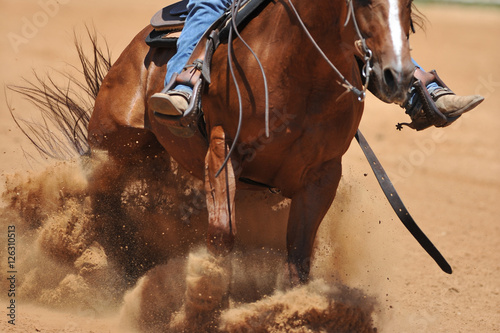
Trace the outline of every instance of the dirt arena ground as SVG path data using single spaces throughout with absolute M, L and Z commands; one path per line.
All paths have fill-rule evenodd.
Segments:
M 500 332 L 500 172 L 500 65 L 499 59 L 500 8 L 492 7 L 419 4 L 419 9 L 427 18 L 426 29 L 412 36 L 413 57 L 427 70 L 436 69 L 445 82 L 458 94 L 482 94 L 486 99 L 477 110 L 464 116 L 449 128 L 415 132 L 406 128 L 401 133 L 395 130 L 395 123 L 408 121 L 399 106 L 384 104 L 370 96 L 367 101 L 361 129 L 387 171 L 412 215 L 453 267 L 453 275 L 444 274 L 425 253 L 399 222 L 384 198 L 358 146 L 354 141 L 345 159 L 345 170 L 338 197 L 319 233 L 317 256 L 313 269 L 313 276 L 324 279 L 334 275 L 336 283 L 359 289 L 376 299 L 374 319 L 379 332 Z M 22 84 L 22 77 L 32 78 L 32 68 L 41 74 L 68 69 L 68 64 L 79 65 L 73 45 L 74 35 L 85 36 L 85 24 L 93 25 L 107 41 L 114 59 L 165 1 L 59 1 L 57 5 L 47 0 L 0 0 L 0 77 L 3 84 Z M 100 313 L 70 302 L 58 307 L 18 295 L 16 326 L 9 325 L 6 308 L 9 304 L 8 287 L 5 281 L 0 284 L 0 332 L 123 332 L 123 308 L 121 318 L 116 309 Z M 38 176 L 53 163 L 42 159 L 13 122 L 7 104 L 26 120 L 37 113 L 32 106 L 10 91 L 0 94 L 0 191 L 6 191 L 5 179 L 24 176 L 29 172 Z M 13 223 L 5 213 L 0 221 L 1 279 L 6 280 L 7 226 Z M 246 308 L 226 313 L 226 331 L 235 325 L 231 318 L 245 318 L 250 310 Z M 31 244 L 23 243 L 18 253 L 32 253 L 27 249 Z M 19 279 L 27 284 L 27 272 L 18 271 Z M 52 263 L 39 269 L 58 270 L 58 266 Z M 73 297 L 63 293 L 69 289 L 60 289 L 60 298 Z M 316 286 L 311 286 L 308 295 L 315 295 Z M 40 274 L 50 281 L 57 277 Z M 129 301 L 136 294 L 127 295 Z M 33 259 L 33 267 L 39 264 Z

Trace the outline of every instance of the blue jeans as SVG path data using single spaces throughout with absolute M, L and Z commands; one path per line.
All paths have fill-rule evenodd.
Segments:
M 430 94 L 431 93 L 441 87 L 435 82 L 430 82 L 426 87 Z M 416 95 L 416 92 L 414 92 L 414 88 L 411 88 L 410 93 L 410 97 L 408 103 L 411 107 L 415 101 Z M 412 58 L 413 63 L 419 68 L 424 71 L 424 69 Z
M 167 73 L 165 79 L 165 86 L 169 83 L 174 73 L 180 73 L 183 69 L 190 57 L 195 47 L 205 32 L 226 10 L 231 4 L 233 0 L 189 0 L 187 7 L 188 11 L 184 27 L 177 42 L 177 53 L 168 61 L 167 68 Z M 177 85 L 174 89 L 183 91 L 192 92 L 192 88 L 184 85 Z
M 439 88 L 439 86 L 436 82 L 432 82 L 427 85 L 427 90 L 430 92 L 434 91 L 435 89 Z M 412 58 L 413 63 L 419 68 L 423 71 L 425 71 L 416 61 Z

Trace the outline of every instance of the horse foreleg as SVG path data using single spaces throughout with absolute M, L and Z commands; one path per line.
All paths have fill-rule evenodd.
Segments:
M 205 185 L 207 208 L 209 216 L 209 223 L 207 233 L 207 246 L 212 253 L 219 254 L 226 254 L 232 250 L 234 243 L 234 237 L 236 230 L 235 224 L 234 201 L 236 184 L 235 183 L 235 176 L 232 163 L 230 158 L 227 164 L 218 177 L 215 177 L 216 172 L 221 168 L 228 152 L 228 148 L 225 139 L 225 133 L 221 126 L 216 126 L 211 131 L 209 147 L 205 162 Z
M 319 172 L 320 176 L 316 180 L 311 182 L 304 188 L 293 196 L 290 209 L 290 214 L 288 222 L 287 235 L 288 265 L 292 284 L 305 283 L 308 279 L 314 242 L 317 230 L 333 201 L 341 176 L 341 164 L 339 160 L 334 162 L 325 163 Z

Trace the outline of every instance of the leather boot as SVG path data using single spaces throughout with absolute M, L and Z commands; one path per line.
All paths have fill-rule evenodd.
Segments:
M 188 109 L 191 101 L 192 93 L 185 91 L 176 90 L 175 87 L 182 85 L 187 87 L 194 88 L 202 79 L 203 59 L 197 59 L 190 65 L 186 65 L 180 74 L 174 73 L 170 81 L 161 92 L 152 95 L 149 100 L 149 107 L 156 113 L 171 116 L 183 116 Z
M 415 80 L 409 92 L 408 100 L 402 107 L 406 109 L 406 113 L 411 117 L 412 123 L 400 123 L 396 126 L 398 130 L 401 130 L 403 125 L 408 126 L 418 131 L 425 129 L 431 126 L 440 127 L 445 127 L 450 125 L 464 113 L 471 110 L 481 103 L 485 99 L 480 95 L 458 96 L 450 89 L 446 85 L 439 77 L 434 70 L 426 74 L 427 78 Z M 432 81 L 436 83 L 438 87 L 430 92 L 428 91 L 427 87 Z
M 187 92 L 175 90 L 168 91 L 162 91 L 158 93 L 153 94 L 149 100 L 149 104 L 152 110 L 157 113 L 165 115 L 174 116 L 182 116 L 189 106 L 189 102 L 191 95 Z
M 453 94 L 447 94 L 439 96 L 434 99 L 436 107 L 447 117 L 450 118 L 457 117 L 473 109 L 481 103 L 484 99 L 481 95 L 476 95 L 460 96 Z

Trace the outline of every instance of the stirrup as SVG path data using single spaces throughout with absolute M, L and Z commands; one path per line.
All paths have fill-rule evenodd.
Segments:
M 425 129 L 431 126 L 440 127 L 447 127 L 461 116 L 453 117 L 446 117 L 436 106 L 435 101 L 439 97 L 445 95 L 454 94 L 439 77 L 436 71 L 432 70 L 430 73 L 434 75 L 434 80 L 425 83 L 420 80 L 415 80 L 410 91 L 416 93 L 416 99 L 411 106 L 407 103 L 401 107 L 406 109 L 412 121 L 411 123 L 399 123 L 395 126 L 400 131 L 404 126 L 407 126 L 418 131 Z M 426 86 L 431 82 L 435 82 L 442 88 L 436 93 L 429 93 Z
M 187 108 L 182 116 L 174 116 L 166 115 L 154 112 L 154 114 L 159 121 L 168 127 L 169 130 L 175 135 L 181 137 L 188 138 L 194 135 L 194 134 L 198 129 L 198 123 L 201 116 L 202 118 L 201 105 L 201 93 L 203 80 L 200 76 L 194 85 L 192 94 Z M 166 92 L 172 89 L 173 86 L 177 84 L 178 74 L 174 73 L 172 78 L 169 83 L 161 92 Z

